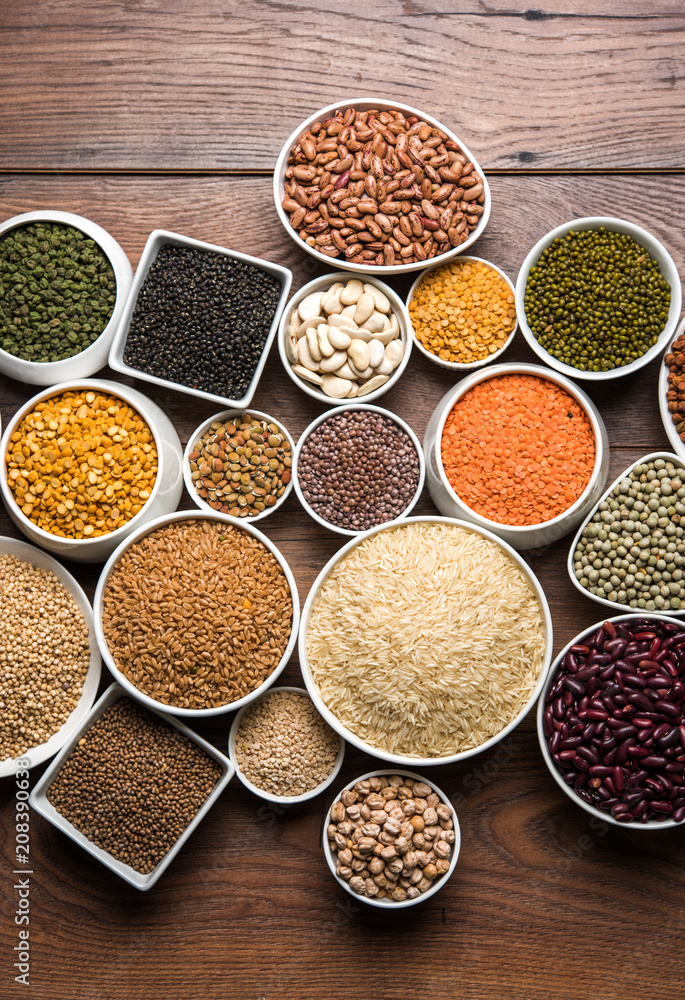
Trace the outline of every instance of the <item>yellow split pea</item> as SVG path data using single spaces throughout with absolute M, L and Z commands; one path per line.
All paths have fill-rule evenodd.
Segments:
M 419 342 L 427 351 L 448 362 L 466 364 L 482 360 L 503 347 L 516 322 L 514 296 L 507 282 L 491 267 L 483 262 L 457 261 L 438 268 L 428 273 L 419 284 L 409 305 L 410 318 Z
M 157 451 L 150 428 L 138 412 L 119 397 L 85 390 L 68 391 L 42 401 L 23 419 L 11 437 L 5 457 L 8 483 L 21 510 L 36 526 L 54 535 L 75 539 L 92 538 L 107 534 L 127 523 L 139 512 L 151 494 L 157 473 Z

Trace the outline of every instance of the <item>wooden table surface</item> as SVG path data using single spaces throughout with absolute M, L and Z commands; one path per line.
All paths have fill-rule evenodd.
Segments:
M 585 215 L 619 216 L 646 227 L 668 247 L 682 276 L 685 263 L 684 9 L 679 0 L 586 0 L 531 9 L 513 2 L 398 0 L 336 4 L 326 0 L 173 0 L 74 2 L 11 0 L 0 9 L 0 220 L 36 208 L 81 213 L 112 232 L 136 266 L 149 232 L 161 227 L 271 260 L 293 269 L 293 290 L 324 271 L 285 235 L 273 206 L 271 173 L 281 145 L 301 120 L 331 101 L 370 95 L 417 105 L 453 129 L 481 161 L 492 188 L 492 218 L 473 250 L 515 276 L 528 250 L 549 228 Z M 335 885 L 321 851 L 321 827 L 329 795 L 285 812 L 266 806 L 234 780 L 155 888 L 145 895 L 131 889 L 36 815 L 30 815 L 30 987 L 14 981 L 17 942 L 13 779 L 2 780 L 0 995 L 72 999 L 161 997 L 188 1000 L 315 1000 L 348 996 L 548 1000 L 682 996 L 685 854 L 682 830 L 646 833 L 596 823 L 558 791 L 541 758 L 532 714 L 499 747 L 464 764 L 425 769 L 456 804 L 464 840 L 457 870 L 436 897 L 407 911 L 387 914 L 355 901 Z M 657 404 L 658 360 L 638 373 L 588 390 L 603 415 L 611 444 L 611 479 L 640 455 L 668 447 Z M 556 650 L 603 615 L 601 607 L 576 592 L 566 576 L 569 538 L 525 556 L 545 588 L 552 612 Z M 293 497 L 263 527 L 292 565 L 301 599 L 342 540 L 312 524 Z M 404 377 L 381 401 L 422 435 L 433 408 L 456 379 L 414 353 Z M 325 408 L 294 388 L 273 349 L 253 404 L 281 418 L 296 436 Z M 135 382 L 170 414 L 183 444 L 198 424 L 218 408 Z M 0 375 L 3 424 L 37 390 Z M 339 784 L 375 767 L 373 758 L 349 749 Z M 231 715 L 195 727 L 224 751 Z M 67 566 L 92 594 L 100 566 Z M 519 332 L 505 360 L 536 361 Z M 3 509 L 0 533 L 20 537 Z M 301 682 L 295 656 L 282 679 Z M 416 513 L 435 512 L 426 490 Z M 410 279 L 388 279 L 403 294 Z M 105 368 L 100 376 L 127 382 Z

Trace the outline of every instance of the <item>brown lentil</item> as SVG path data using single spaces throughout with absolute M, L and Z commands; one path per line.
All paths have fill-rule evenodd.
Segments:
M 340 739 L 320 715 L 307 694 L 285 691 L 276 691 L 267 693 L 247 708 L 238 729 L 235 746 L 237 763 L 244 776 L 255 786 L 274 795 L 289 797 L 299 796 L 317 787 L 332 773 L 340 746 Z
M 10 555 L 2 555 L 0 563 L 0 760 L 14 758 L 44 743 L 61 728 L 78 703 L 90 661 L 89 637 L 84 618 L 76 603 L 54 574 Z
M 248 412 L 234 420 L 214 422 L 206 433 L 198 440 L 189 456 L 191 476 L 197 494 L 205 500 L 212 509 L 236 517 L 253 517 L 274 506 L 290 481 L 292 460 L 290 441 L 278 425 Z
M 485 359 L 503 347 L 516 323 L 514 296 L 508 284 L 492 267 L 481 261 L 458 261 L 430 271 L 420 282 L 409 304 L 410 317 L 417 339 L 426 350 L 447 362 L 467 364 Z
M 291 591 L 281 566 L 265 544 L 240 527 L 208 519 L 182 519 L 159 528 L 129 546 L 112 570 L 105 590 L 102 616 L 104 634 L 116 666 L 138 689 L 162 704 L 195 709 L 218 707 L 236 701 L 258 687 L 281 661 L 291 633 L 293 610 Z
M 149 873 L 161 862 L 209 796 L 221 774 L 220 765 L 201 748 L 173 726 L 126 697 L 108 707 L 73 749 L 47 791 L 47 799 L 63 817 L 97 846 L 108 852 L 116 859 L 143 873 Z
M 685 334 L 683 334 L 673 342 L 669 351 L 665 356 L 664 361 L 669 368 L 667 397 L 668 409 L 677 433 L 684 442 L 685 440 Z
M 157 451 L 152 433 L 146 422 L 134 408 L 118 397 L 85 389 L 65 392 L 41 401 L 25 416 L 11 436 L 5 458 L 8 484 L 21 511 L 38 527 L 54 535 L 71 538 L 93 538 L 107 534 L 124 525 L 138 513 L 151 495 L 157 474 Z

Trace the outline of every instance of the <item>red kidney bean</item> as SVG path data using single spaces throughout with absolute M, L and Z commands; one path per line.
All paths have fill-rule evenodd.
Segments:
M 683 819 L 685 819 L 685 804 L 673 810 L 673 819 L 677 822 L 682 822 Z
M 655 710 L 671 719 L 682 718 L 682 708 L 679 709 L 676 705 L 670 702 L 662 700 L 657 700 L 654 704 Z

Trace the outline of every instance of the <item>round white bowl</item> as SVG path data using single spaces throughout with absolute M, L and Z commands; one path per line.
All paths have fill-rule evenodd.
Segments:
M 240 768 L 236 750 L 236 740 L 241 723 L 246 711 L 253 706 L 248 704 L 239 710 L 232 722 L 228 742 L 228 755 L 235 768 L 236 775 L 245 787 L 255 795 L 269 802 L 281 805 L 292 805 L 306 801 L 317 796 L 332 784 L 340 772 L 345 754 L 345 741 L 339 737 L 339 750 L 332 770 L 328 776 L 315 787 L 304 793 L 293 796 L 277 795 L 259 787 L 250 781 Z M 252 704 L 277 692 L 286 692 L 295 693 L 309 698 L 308 692 L 302 688 L 291 686 L 272 687 L 267 691 L 262 693 Z
M 7 425 L 0 444 L 3 458 L 0 464 L 0 491 L 10 518 L 30 540 L 63 558 L 79 562 L 103 562 L 123 539 L 140 526 L 161 515 L 175 510 L 182 492 L 182 448 L 174 426 L 161 408 L 138 390 L 117 383 L 101 380 L 76 380 L 62 383 L 40 392 L 20 408 Z M 67 391 L 81 389 L 115 395 L 134 407 L 146 421 L 153 435 L 158 453 L 158 472 L 152 492 L 142 509 L 128 522 L 109 534 L 90 539 L 63 538 L 38 527 L 21 511 L 8 484 L 5 456 L 9 449 L 11 437 L 23 419 L 38 403 Z
M 189 456 L 195 449 L 195 445 L 210 429 L 215 422 L 227 422 L 248 413 L 258 419 L 267 421 L 277 425 L 290 444 L 290 455 L 294 457 L 295 450 L 295 444 L 289 432 L 282 422 L 268 414 L 251 408 L 238 409 L 224 410 L 205 420 L 190 436 L 183 457 L 183 474 L 186 490 L 197 507 L 210 513 L 216 513 L 207 500 L 199 496 L 192 481 Z M 235 517 L 229 514 L 223 515 L 238 524 L 243 524 L 247 521 L 254 523 L 265 518 L 280 508 L 292 492 L 294 475 L 294 458 L 291 478 L 284 491 L 273 506 L 265 508 L 265 510 L 244 518 Z
M 441 255 L 439 259 L 443 262 L 468 249 L 483 232 L 487 224 L 491 209 L 491 196 L 488 183 L 481 166 L 459 137 L 436 119 L 424 112 L 409 105 L 377 98 L 344 98 L 313 113 L 294 130 L 283 146 L 277 160 L 274 171 L 273 187 L 276 210 L 286 232 L 300 248 L 328 266 L 334 259 L 339 266 L 347 270 L 370 275 L 395 274 L 420 270 L 425 266 L 426 262 L 380 266 L 353 264 L 326 255 L 306 244 L 291 226 L 288 215 L 281 206 L 285 193 L 285 173 L 291 151 L 301 135 L 317 122 L 323 122 L 339 109 L 353 107 L 358 111 L 381 110 L 399 110 L 406 116 L 416 116 L 430 125 L 443 131 L 451 140 L 459 145 L 461 151 L 473 165 L 483 182 L 484 212 L 476 228 L 462 244 Z
M 527 255 L 519 272 L 516 287 L 516 310 L 520 329 L 531 348 L 547 365 L 569 377 L 592 381 L 605 381 L 625 376 L 645 366 L 662 352 L 673 335 L 680 316 L 682 297 L 680 278 L 674 261 L 664 246 L 647 231 L 627 221 L 611 217 L 587 217 L 568 222 L 552 230 L 537 243 Z M 655 344 L 641 356 L 629 364 L 607 371 L 597 372 L 585 371 L 561 362 L 542 347 L 527 322 L 524 303 L 525 293 L 530 270 L 537 262 L 542 252 L 558 238 L 564 236 L 570 231 L 597 229 L 602 226 L 611 231 L 628 235 L 641 246 L 658 262 L 660 270 L 670 286 L 671 296 L 669 311 L 665 325 Z
M 411 287 L 406 302 L 407 308 L 408 322 L 413 334 L 413 341 L 415 348 L 432 362 L 445 369 L 458 372 L 469 371 L 480 368 L 493 362 L 500 358 L 513 341 L 518 325 L 518 320 L 515 320 L 514 325 L 503 346 L 488 356 L 479 360 L 468 363 L 453 362 L 445 360 L 428 350 L 421 342 L 413 326 L 409 307 L 421 283 L 428 274 L 444 266 L 445 262 L 441 258 L 417 277 Z M 496 272 L 507 284 L 515 300 L 515 286 L 506 273 L 496 265 L 482 258 L 472 256 L 462 255 L 457 260 L 466 263 L 483 263 Z
M 678 618 L 685 615 L 685 604 L 681 610 L 672 609 L 664 610 L 663 615 L 655 611 L 642 610 L 638 608 L 632 609 L 628 603 L 615 602 L 594 594 L 582 586 L 575 575 L 574 564 L 574 554 L 584 530 L 591 521 L 598 504 L 607 498 L 616 488 L 625 477 L 638 465 L 661 459 L 681 466 L 685 464 L 685 459 L 674 454 L 663 452 L 655 452 L 646 455 L 631 463 L 601 495 L 591 509 L 576 532 L 567 557 L 567 570 L 572 583 L 579 592 L 593 601 L 617 612 L 634 613 L 639 616 L 666 617 Z
M 537 731 L 543 758 L 547 767 L 555 781 L 572 802 L 596 818 L 608 824 L 634 830 L 660 830 L 677 826 L 682 826 L 684 822 L 675 822 L 672 818 L 661 821 L 649 821 L 642 823 L 638 821 L 628 823 L 620 822 L 609 812 L 605 812 L 582 799 L 562 778 L 562 772 L 557 767 L 550 752 L 544 733 L 544 718 L 546 694 L 562 660 L 572 646 L 580 643 L 583 638 L 594 633 L 604 623 L 602 621 L 585 629 L 567 644 L 554 660 L 545 679 L 544 690 L 539 700 L 537 710 Z M 662 615 L 651 612 L 644 612 L 639 614 L 624 614 L 603 620 L 613 623 L 626 622 L 637 619 L 671 622 L 682 629 L 683 623 L 669 614 Z
M 201 718 L 225 714 L 250 703 L 272 685 L 285 668 L 296 643 L 300 616 L 299 599 L 295 580 L 291 570 L 284 557 L 269 538 L 252 525 L 243 521 L 238 524 L 224 515 L 215 512 L 207 513 L 200 511 L 181 511 L 162 516 L 142 525 L 125 539 L 112 554 L 103 568 L 96 587 L 93 605 L 95 633 L 102 658 L 117 682 L 133 697 L 148 707 L 167 714 L 195 718 Z M 158 529 L 172 522 L 201 519 L 216 520 L 241 529 L 258 539 L 276 558 L 287 580 L 291 593 L 293 612 L 290 638 L 280 662 L 266 679 L 255 690 L 231 703 L 214 708 L 196 709 L 167 705 L 157 701 L 138 689 L 118 668 L 110 652 L 102 625 L 105 590 L 112 572 L 122 555 L 134 544 Z
M 106 365 L 111 344 L 125 305 L 133 277 L 131 265 L 121 246 L 108 232 L 95 223 L 81 216 L 61 211 L 34 211 L 15 216 L 0 224 L 0 240 L 13 229 L 35 222 L 52 222 L 74 227 L 98 243 L 113 268 L 116 282 L 116 295 L 114 309 L 107 324 L 97 339 L 87 348 L 71 357 L 55 362 L 34 362 L 19 358 L 0 348 L 0 372 L 24 383 L 48 386 L 67 380 L 86 378 Z
M 314 582 L 304 604 L 298 640 L 298 649 L 301 673 L 308 691 L 317 709 L 331 727 L 349 743 L 372 756 L 398 767 L 422 767 L 454 763 L 486 751 L 510 734 L 525 717 L 533 706 L 543 687 L 552 655 L 552 621 L 548 603 L 542 587 L 529 566 L 517 552 L 505 542 L 487 530 L 466 522 L 444 517 L 425 516 L 405 519 L 390 526 L 383 525 L 373 528 L 345 544 L 325 565 Z M 528 701 L 515 718 L 511 720 L 496 734 L 477 747 L 438 758 L 406 757 L 379 749 L 366 742 L 347 728 L 327 706 L 321 697 L 310 667 L 307 652 L 307 636 L 310 617 L 319 591 L 329 574 L 350 550 L 368 538 L 382 531 L 399 529 L 405 525 L 419 522 L 455 525 L 483 536 L 501 547 L 527 579 L 540 604 L 545 629 L 546 647 L 539 677 Z
M 431 781 L 413 772 L 400 769 L 385 769 L 367 773 L 347 784 L 338 794 L 326 813 L 322 838 L 325 857 L 332 874 L 338 883 L 354 898 L 371 906 L 390 910 L 409 907 L 423 902 L 436 894 L 446 883 L 456 868 L 461 846 L 460 826 L 454 807 L 445 793 Z M 414 899 L 402 901 L 396 901 L 385 898 L 379 899 L 356 894 L 347 881 L 336 875 L 337 855 L 332 852 L 327 838 L 327 828 L 331 820 L 331 808 L 345 791 L 352 788 L 360 781 L 375 777 L 394 774 L 424 782 L 429 785 L 442 801 L 453 810 L 452 820 L 454 825 L 455 840 L 450 857 L 450 865 L 448 871 L 434 882 L 431 888 Z
M 661 366 L 659 376 L 658 391 L 660 412 L 665 431 L 673 450 L 681 459 L 685 460 L 685 443 L 680 437 L 676 430 L 676 426 L 671 418 L 672 416 L 668 409 L 667 393 L 669 388 L 668 378 L 670 370 L 664 361 Z M 672 338 L 667 345 L 664 355 L 668 354 L 671 350 L 673 342 L 685 333 L 685 317 L 679 324 Z
M 536 365 L 517 364 L 496 366 L 475 372 L 461 381 L 443 397 L 431 416 L 424 437 L 424 448 L 426 460 L 426 480 L 430 494 L 437 508 L 446 516 L 460 518 L 492 532 L 515 548 L 523 550 L 547 545 L 575 529 L 599 500 L 605 481 L 609 464 L 609 442 L 604 423 L 595 405 L 581 389 L 562 375 Z M 564 389 L 576 400 L 586 413 L 593 429 L 596 445 L 595 463 L 589 483 L 581 496 L 563 513 L 540 524 L 520 526 L 504 524 L 490 520 L 471 510 L 457 494 L 447 480 L 441 457 L 441 443 L 445 422 L 457 400 L 477 384 L 490 378 L 510 374 L 530 374 L 557 384 Z
M 83 684 L 81 696 L 76 706 L 60 729 L 45 742 L 28 750 L 17 759 L 28 762 L 24 767 L 31 768 L 46 761 L 62 748 L 81 724 L 93 705 L 101 676 L 101 659 L 95 635 L 92 608 L 83 590 L 71 574 L 56 560 L 47 553 L 23 541 L 3 536 L 0 540 L 0 555 L 9 555 L 39 568 L 51 571 L 76 603 L 83 617 L 88 633 L 90 652 L 90 662 Z M 0 778 L 14 774 L 18 767 L 14 758 L 0 761 Z
M 392 310 L 397 316 L 399 327 L 399 340 L 403 343 L 404 353 L 402 359 L 385 384 L 361 397 L 337 399 L 326 394 L 315 385 L 294 372 L 286 352 L 286 345 L 291 315 L 305 297 L 312 293 L 325 290 L 338 281 L 347 282 L 354 277 L 347 271 L 326 274 L 307 283 L 288 302 L 281 317 L 277 337 L 278 350 L 285 371 L 295 384 L 308 395 L 330 406 L 342 406 L 347 405 L 356 399 L 365 403 L 371 402 L 386 393 L 398 381 L 408 364 L 412 348 L 411 329 L 405 304 L 391 287 L 372 276 L 363 278 L 365 282 L 372 284 L 385 294 L 390 301 Z
M 354 530 L 331 523 L 320 516 L 310 505 L 304 496 L 299 482 L 298 469 L 301 452 L 312 432 L 328 420 L 343 412 L 366 411 L 379 414 L 384 417 L 391 420 L 408 435 L 417 453 L 419 472 L 419 480 L 414 495 L 402 513 L 391 520 L 383 522 L 383 527 L 398 523 L 409 515 L 420 498 L 425 480 L 425 460 L 419 439 L 409 425 L 395 414 L 385 409 L 372 405 L 353 402 L 345 406 L 338 407 L 319 416 L 305 429 L 298 442 L 295 452 L 292 481 L 299 501 L 309 516 L 321 526 L 346 537 L 357 537 L 366 529 Z

